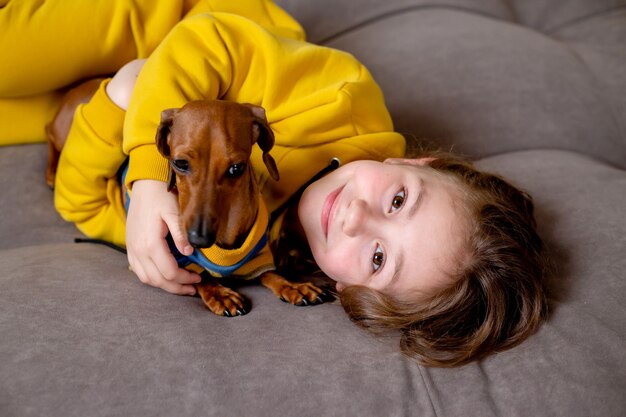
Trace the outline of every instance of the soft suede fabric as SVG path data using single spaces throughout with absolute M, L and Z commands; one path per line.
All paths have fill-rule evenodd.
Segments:
M 198 298 L 179 297 L 142 285 L 128 269 L 125 256 L 103 246 L 72 243 L 79 232 L 56 215 L 44 178 L 47 148 L 43 144 L 0 147 L 0 415 L 5 416 L 368 416 L 519 416 L 618 417 L 626 414 L 626 271 L 626 0 L 594 0 L 393 0 L 282 0 L 277 2 L 303 24 L 310 40 L 346 50 L 364 62 L 381 86 L 398 131 L 475 156 L 478 166 L 502 174 L 534 196 L 540 232 L 546 242 L 554 266 L 548 280 L 551 317 L 538 333 L 516 348 L 456 369 L 423 368 L 397 354 L 395 339 L 375 339 L 352 325 L 336 304 L 298 308 L 282 303 L 261 286 L 247 286 L 240 289 L 252 302 L 252 312 L 241 318 L 218 318 L 207 311 Z

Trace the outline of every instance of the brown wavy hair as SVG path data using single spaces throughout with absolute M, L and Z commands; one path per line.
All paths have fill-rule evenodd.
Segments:
M 470 226 L 467 240 L 470 256 L 453 274 L 449 284 L 435 293 L 412 300 L 402 300 L 362 286 L 348 286 L 338 295 L 345 311 L 353 322 L 375 334 L 399 333 L 401 352 L 427 366 L 451 367 L 461 365 L 494 352 L 503 351 L 519 344 L 536 330 L 547 314 L 547 304 L 544 288 L 545 258 L 542 251 L 542 241 L 536 230 L 531 197 L 499 176 L 477 170 L 472 164 L 464 159 L 445 152 L 423 152 L 418 156 L 436 158 L 428 164 L 434 169 L 451 176 L 464 188 L 464 199 L 470 214 Z

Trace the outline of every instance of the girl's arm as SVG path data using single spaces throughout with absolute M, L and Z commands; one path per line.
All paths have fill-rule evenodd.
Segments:
M 140 180 L 135 182 L 126 218 L 126 247 L 129 265 L 141 282 L 179 295 L 194 295 L 196 290 L 193 284 L 200 282 L 200 276 L 180 268 L 166 244 L 165 236 L 170 232 L 179 251 L 188 256 L 193 250 L 182 231 L 178 222 L 178 202 L 173 194 L 167 191 L 165 183 L 151 180 Z M 146 60 L 136 60 L 125 65 L 116 75 L 107 87 L 107 94 L 118 107 L 126 110 L 138 76 Z
M 196 291 L 192 284 L 200 282 L 200 275 L 179 268 L 165 241 L 166 234 L 170 232 L 179 251 L 189 256 L 193 251 L 181 229 L 178 220 L 179 213 L 177 200 L 174 195 L 167 191 L 165 182 L 150 180 L 138 180 L 133 185 L 132 196 L 126 216 L 126 240 L 127 254 L 130 267 L 143 283 L 180 295 L 194 295 Z M 122 68 L 107 86 L 107 93 L 111 100 L 120 108 L 127 109 L 136 80 L 146 60 L 137 60 L 129 63 Z

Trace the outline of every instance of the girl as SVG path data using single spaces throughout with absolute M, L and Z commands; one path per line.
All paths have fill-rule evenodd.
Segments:
M 150 54 L 148 61 L 134 61 L 122 67 L 110 81 L 105 81 L 92 100 L 79 109 L 60 161 L 54 201 L 63 218 L 75 222 L 86 234 L 126 245 L 130 264 L 141 281 L 177 294 L 192 294 L 199 276 L 178 268 L 163 238 L 169 230 L 183 255 L 192 251 L 178 224 L 178 210 L 175 197 L 166 191 L 167 162 L 155 151 L 154 136 L 161 111 L 198 98 L 218 98 L 263 105 L 277 138 L 272 152 L 283 178 L 278 184 L 267 180 L 258 154 L 251 158 L 270 212 L 288 204 L 273 239 L 278 267 L 296 274 L 310 257 L 328 277 L 335 279 L 341 303 L 353 321 L 375 333 L 398 332 L 402 351 L 427 365 L 455 366 L 518 344 L 534 331 L 547 311 L 542 283 L 541 241 L 535 231 L 531 198 L 500 178 L 474 169 L 470 164 L 447 154 L 427 153 L 404 159 L 405 141 L 394 131 L 381 94 L 367 70 L 349 54 L 305 43 L 299 26 L 272 3 L 258 0 L 248 8 L 224 12 L 210 2 L 200 2 L 195 6 L 214 13 L 193 13 L 176 25 L 153 51 L 151 47 L 124 52 L 136 56 Z M 112 161 L 128 156 L 130 161 L 126 182 L 134 194 L 126 219 L 113 201 L 118 193 Z M 310 184 L 300 196 L 297 191 L 335 156 L 343 166 Z M 108 163 L 110 172 L 98 171 L 95 185 L 91 176 Z M 104 67 L 102 73 L 117 69 Z

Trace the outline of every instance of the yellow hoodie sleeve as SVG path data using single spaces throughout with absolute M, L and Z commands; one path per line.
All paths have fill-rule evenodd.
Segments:
M 200 14 L 186 19 L 174 28 L 146 63 L 138 79 L 129 108 L 124 131 L 124 150 L 131 155 L 127 184 L 138 179 L 166 180 L 168 163 L 158 154 L 154 140 L 162 109 L 178 108 L 190 100 L 205 99 L 223 99 L 263 106 L 277 140 L 272 153 L 279 164 L 282 180 L 263 189 L 272 210 L 276 201 L 283 200 L 324 166 L 332 156 L 338 156 L 345 162 L 356 159 L 382 159 L 389 156 L 401 156 L 404 151 L 404 139 L 395 132 L 380 90 L 365 67 L 350 55 L 344 52 L 278 36 L 246 18 L 224 13 Z M 261 153 L 255 148 L 251 159 L 263 188 L 268 181 L 261 160 Z
M 109 100 L 105 88 L 107 82 L 103 82 L 90 102 L 78 107 L 68 138 L 60 157 L 55 184 L 55 208 L 66 221 L 74 222 L 79 230 L 89 237 L 102 239 L 125 247 L 125 213 L 122 200 L 122 190 L 116 175 L 126 157 L 121 148 L 121 135 L 125 112 Z

